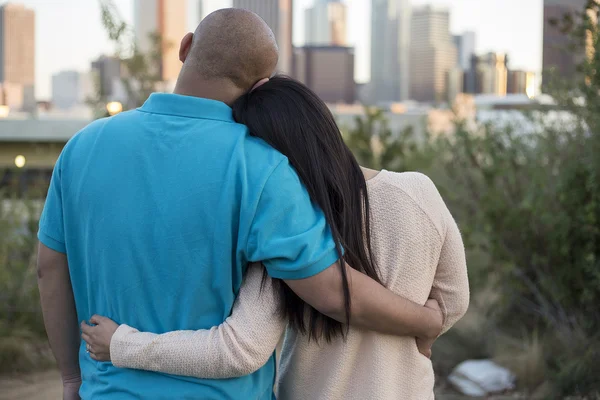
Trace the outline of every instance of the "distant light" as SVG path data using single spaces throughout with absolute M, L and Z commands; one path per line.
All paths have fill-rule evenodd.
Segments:
M 534 97 L 535 93 L 535 88 L 532 86 L 528 86 L 526 89 L 526 94 L 531 100 Z
M 18 168 L 22 168 L 25 166 L 26 162 L 26 158 L 22 155 L 17 155 L 15 158 L 14 162 L 16 167 Z
M 123 111 L 123 107 L 121 103 L 117 101 L 115 101 L 107 103 L 106 107 L 107 111 L 111 117 L 112 116 L 115 115 Z
M 10 111 L 10 107 L 7 105 L 0 105 L 0 118 L 6 118 L 8 115 Z
M 536 88 L 536 84 L 535 75 L 532 73 L 527 73 L 526 76 L 526 86 L 525 91 L 527 96 L 531 99 L 535 97 Z
M 407 112 L 406 107 L 404 104 L 400 103 L 393 103 L 390 107 L 390 111 L 395 114 L 403 114 Z

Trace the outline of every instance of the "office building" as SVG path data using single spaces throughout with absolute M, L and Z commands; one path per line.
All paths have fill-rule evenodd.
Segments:
M 138 46 L 143 52 L 148 53 L 155 47 L 157 35 L 162 39 L 162 60 L 158 66 L 161 78 L 169 86 L 175 82 L 179 74 L 181 67 L 178 54 L 181 40 L 187 32 L 187 0 L 136 0 L 134 14 L 135 35 Z
M 409 0 L 372 0 L 371 33 L 371 91 L 376 102 L 388 102 L 405 101 L 410 98 L 410 72 L 411 6 Z
M 447 73 L 457 65 L 457 51 L 449 27 L 450 14 L 448 8 L 439 6 L 424 6 L 413 10 L 411 32 L 411 63 L 410 67 L 411 73 L 411 99 L 422 102 L 437 102 L 444 101 L 447 96 Z
M 355 89 L 356 91 L 356 101 L 363 104 L 367 105 L 372 104 L 374 95 L 371 93 L 372 89 L 372 84 L 368 83 L 356 83 Z
M 571 38 L 557 27 L 551 24 L 552 20 L 562 20 L 563 16 L 570 13 L 577 13 L 581 15 L 588 0 L 544 0 L 543 19 L 543 61 L 542 66 L 544 73 L 544 81 L 548 80 L 550 76 L 548 73 L 553 70 L 560 78 L 571 79 L 576 75 L 576 67 L 583 59 L 585 55 L 583 51 L 579 53 L 567 48 L 571 42 Z
M 305 11 L 305 44 L 316 46 L 347 46 L 347 6 L 342 2 L 338 0 L 317 0 L 313 6 Z
M 484 55 L 472 57 L 472 63 L 471 70 L 475 75 L 475 93 L 480 94 L 488 94 L 500 96 L 504 96 L 507 94 L 508 82 L 508 70 L 507 66 L 508 60 L 506 54 L 500 53 L 488 53 Z
M 123 74 L 121 62 L 118 58 L 109 56 L 101 56 L 91 64 L 92 75 L 92 79 L 98 89 L 99 93 L 97 93 L 102 99 L 108 102 L 113 101 L 118 101 L 123 103 L 127 103 L 127 94 L 122 81 Z
M 88 99 L 94 95 L 94 86 L 90 74 L 71 70 L 69 71 L 62 71 L 52 76 L 52 102 L 53 106 L 59 109 L 67 110 L 77 106 L 83 105 Z
M 233 0 L 233 7 L 245 9 L 253 12 L 259 15 L 268 25 L 273 31 L 279 47 L 279 55 L 278 72 L 290 75 L 292 73 L 293 65 L 293 46 L 292 42 L 293 24 L 293 7 L 292 0 Z
M 208 15 L 213 12 L 217 10 L 225 7 L 226 5 L 223 0 L 198 0 L 198 17 L 199 15 L 198 22 L 199 22 Z
M 457 50 L 457 54 L 458 66 L 464 70 L 468 70 L 470 68 L 471 58 L 475 53 L 476 41 L 476 37 L 475 32 L 469 31 L 454 36 L 454 42 Z
M 35 14 L 33 10 L 27 8 L 22 5 L 9 3 L 0 6 L 0 84 L 2 88 L 2 102 L 12 108 L 32 111 L 35 107 L 35 97 L 34 93 L 35 83 Z
M 334 46 L 305 46 L 294 49 L 294 77 L 309 87 L 324 101 L 328 103 L 338 103 L 353 104 L 356 99 L 356 87 L 354 79 L 354 49 L 350 47 Z
M 450 105 L 454 103 L 458 95 L 464 92 L 464 70 L 460 66 L 456 66 L 448 70 L 446 77 L 446 85 L 447 101 Z
M 478 80 L 477 73 L 473 66 L 476 65 L 476 61 L 473 60 L 477 60 L 477 56 L 473 54 L 472 58 L 472 63 L 471 62 L 472 67 L 464 71 L 463 86 L 463 92 L 466 94 L 478 94 Z
M 517 70 L 513 70 L 508 72 L 508 81 L 507 94 L 526 94 L 529 98 L 533 97 L 536 93 L 536 78 L 535 73 L 526 71 Z

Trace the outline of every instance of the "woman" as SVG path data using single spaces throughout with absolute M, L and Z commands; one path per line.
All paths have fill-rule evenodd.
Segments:
M 359 166 L 344 142 L 333 117 L 326 105 L 304 85 L 288 78 L 276 77 L 239 99 L 233 107 L 235 120 L 247 126 L 252 134 L 261 138 L 288 157 L 315 203 L 322 209 L 338 243 L 345 250 L 344 259 L 395 292 L 422 305 L 431 297 L 438 301 L 444 317 L 443 333 L 463 316 L 468 306 L 469 292 L 464 249 L 459 230 L 433 183 L 423 174 L 367 170 Z M 278 399 L 382 399 L 395 398 L 420 400 L 433 398 L 434 376 L 431 361 L 420 353 L 414 338 L 388 336 L 344 326 L 308 307 L 285 286 L 264 276 L 259 266 L 251 266 L 230 317 L 222 324 L 209 330 L 171 332 L 162 335 L 140 332 L 126 325 L 119 326 L 104 317 L 92 317 L 93 327 L 82 324 L 83 336 L 96 360 L 111 360 L 117 366 L 206 378 L 227 378 L 248 374 L 258 369 L 271 357 L 282 334 L 286 330 L 278 381 Z

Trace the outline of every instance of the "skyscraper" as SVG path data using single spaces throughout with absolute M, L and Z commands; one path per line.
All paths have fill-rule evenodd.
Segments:
M 475 43 L 476 39 L 475 32 L 468 31 L 458 35 L 454 35 L 454 42 L 457 50 L 457 54 L 458 64 L 463 70 L 467 70 L 470 68 L 471 60 L 472 55 L 475 54 Z
M 371 91 L 376 101 L 404 101 L 409 99 L 410 95 L 409 79 L 410 75 L 410 65 L 409 60 L 410 54 L 411 26 L 411 8 L 409 0 L 372 0 L 371 53 Z
M 163 46 L 162 62 L 159 67 L 162 80 L 171 85 L 177 79 L 181 66 L 178 55 L 180 41 L 187 32 L 187 0 L 135 0 L 135 7 L 134 21 L 135 29 L 135 34 L 138 45 L 142 51 L 149 52 L 152 48 L 154 43 L 153 36 L 158 34 L 162 40 Z
M 463 69 L 459 66 L 456 66 L 448 70 L 446 77 L 446 86 L 447 100 L 449 104 L 453 104 L 459 94 L 464 93 L 464 80 L 465 74 Z
M 472 70 L 475 74 L 476 84 L 476 93 L 481 94 L 488 94 L 500 96 L 504 96 L 507 94 L 508 82 L 508 67 L 507 69 L 508 59 L 505 53 L 495 53 L 491 52 L 484 55 L 472 58 Z
M 350 47 L 336 46 L 305 46 L 294 49 L 294 77 L 308 86 L 324 101 L 330 103 L 340 103 L 351 104 L 355 102 L 356 96 L 356 87 L 354 79 L 354 49 Z
M 279 56 L 278 71 L 287 74 L 291 74 L 293 67 L 293 46 L 292 42 L 293 14 L 293 7 L 292 0 L 233 0 L 233 7 L 245 9 L 253 12 L 260 16 L 268 25 L 273 31 L 279 47 Z
M 530 98 L 534 96 L 536 91 L 536 78 L 534 73 L 526 71 L 518 70 L 513 70 L 508 72 L 508 84 L 507 93 L 512 94 L 525 94 Z
M 557 27 L 553 26 L 550 22 L 552 19 L 561 20 L 565 14 L 572 13 L 582 13 L 588 0 L 544 0 L 543 49 L 543 59 L 544 81 L 548 78 L 547 72 L 551 69 L 555 69 L 559 76 L 563 78 L 569 79 L 573 78 L 576 72 L 576 66 L 582 60 L 584 56 L 583 52 L 579 54 L 575 53 L 567 48 L 570 42 L 570 38 Z
M 93 83 L 90 74 L 81 73 L 77 71 L 67 70 L 69 71 L 62 71 L 52 76 L 52 102 L 54 106 L 60 109 L 68 109 L 85 103 L 86 99 L 92 95 L 93 87 Z
M 450 14 L 448 8 L 439 6 L 425 6 L 413 10 L 411 32 L 411 56 L 410 60 L 411 80 L 411 98 L 418 101 L 427 102 L 443 101 L 446 97 L 447 87 L 447 73 L 457 65 L 457 51 L 449 30 L 449 22 Z
M 0 6 L 0 84 L 3 89 L 4 97 L 1 101 L 14 108 L 32 110 L 35 106 L 34 88 L 35 84 L 35 15 L 34 11 L 18 4 L 8 4 Z
M 305 45 L 328 46 L 347 46 L 347 6 L 339 0 L 317 0 L 313 7 L 306 9 L 305 14 Z
M 225 6 L 224 0 L 198 0 L 198 13 L 199 17 L 198 22 L 199 22 L 209 14 Z
M 92 74 L 97 82 L 99 91 L 98 95 L 102 97 L 104 101 L 119 101 L 123 103 L 127 103 L 127 93 L 122 82 L 122 67 L 121 62 L 117 57 L 104 56 L 100 56 L 97 60 L 92 62 L 91 65 Z

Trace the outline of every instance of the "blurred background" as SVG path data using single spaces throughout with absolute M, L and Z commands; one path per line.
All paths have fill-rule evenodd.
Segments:
M 399 171 L 416 170 L 431 176 L 461 227 L 467 252 L 472 295 L 470 311 L 458 325 L 435 344 L 433 361 L 438 377 L 438 398 L 443 400 L 501 392 L 507 398 L 600 399 L 600 51 L 597 0 L 68 0 L 0 0 L 0 399 L 59 399 L 62 390 L 46 341 L 37 294 L 35 256 L 37 224 L 55 161 L 66 142 L 90 121 L 140 106 L 152 91 L 171 91 L 180 69 L 177 53 L 180 39 L 214 9 L 232 6 L 249 9 L 261 15 L 274 31 L 280 47 L 279 71 L 306 83 L 330 106 L 347 142 L 363 166 Z M 462 365 L 466 360 L 488 360 L 490 379 L 507 377 L 508 385 L 492 388 Z

